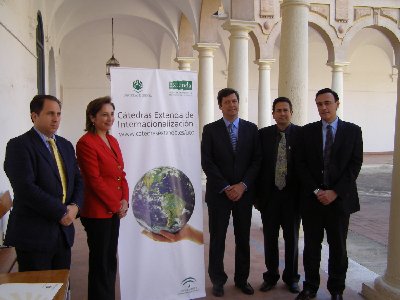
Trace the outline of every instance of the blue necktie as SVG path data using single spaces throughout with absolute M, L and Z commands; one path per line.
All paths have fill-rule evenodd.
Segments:
M 237 140 L 237 138 L 234 132 L 233 127 L 233 123 L 230 123 L 228 127 L 228 129 L 229 133 L 232 146 L 234 152 L 236 152 Z
M 331 125 L 327 125 L 325 144 L 323 156 L 324 166 L 324 184 L 325 186 L 329 186 L 329 166 L 331 150 L 333 142 L 333 138 L 332 127 Z

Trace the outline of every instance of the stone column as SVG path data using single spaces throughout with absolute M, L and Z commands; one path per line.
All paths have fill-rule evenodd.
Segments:
M 284 96 L 289 98 L 293 104 L 293 123 L 300 125 L 306 124 L 307 120 L 308 86 L 308 23 L 309 5 L 308 0 L 283 0 L 281 7 L 282 14 L 281 37 L 279 65 L 279 79 L 278 92 L 279 96 Z
M 190 57 L 177 57 L 173 60 L 176 62 L 177 62 L 179 66 L 178 65 L 179 70 L 191 71 L 191 63 L 193 63 L 195 59 L 196 58 Z
M 214 52 L 219 48 L 219 44 L 215 43 L 197 43 L 193 48 L 199 52 L 199 61 L 198 84 L 198 103 L 199 121 L 199 125 L 200 139 L 202 135 L 203 126 L 213 121 L 214 121 L 214 105 L 216 105 L 216 95 L 214 95 L 213 78 L 213 64 Z
M 239 105 L 239 116 L 244 119 L 248 120 L 248 83 L 249 79 L 248 62 L 248 43 L 249 37 L 248 33 L 254 29 L 257 23 L 251 21 L 229 20 L 222 25 L 222 28 L 230 32 L 229 62 L 228 69 L 228 87 L 236 89 L 239 93 L 240 98 Z
M 362 295 L 368 299 L 379 300 L 385 300 L 389 299 L 396 300 L 400 299 L 400 186 L 398 183 L 398 178 L 400 178 L 400 75 L 397 80 L 397 98 L 395 128 L 395 137 L 393 161 L 392 184 L 391 200 L 389 226 L 388 245 L 387 268 L 384 275 L 376 278 L 373 284 L 371 283 L 364 283 L 362 287 Z
M 275 61 L 275 59 L 258 59 L 255 63 L 259 65 L 259 78 L 258 101 L 258 127 L 261 128 L 271 125 L 271 116 L 272 110 L 271 95 L 271 91 L 270 74 L 271 66 Z
M 337 114 L 338 114 L 339 118 L 343 119 L 343 115 L 344 101 L 343 97 L 344 91 L 344 81 L 343 79 L 344 67 L 349 65 L 349 62 L 331 62 L 326 64 L 332 68 L 332 81 L 331 88 L 338 94 L 340 103 Z

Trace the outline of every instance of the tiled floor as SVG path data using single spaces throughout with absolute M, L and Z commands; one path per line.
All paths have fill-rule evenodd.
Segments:
M 266 293 L 261 293 L 258 289 L 262 282 L 262 274 L 264 271 L 263 239 L 259 224 L 254 223 L 251 232 L 251 271 L 249 281 L 256 290 L 255 294 L 252 296 L 245 295 L 235 288 L 233 282 L 234 250 L 233 227 L 229 226 L 226 244 L 225 267 L 229 278 L 225 288 L 225 295 L 222 299 L 268 299 L 272 300 L 279 299 L 294 299 L 295 296 L 287 291 L 283 283 L 280 281 L 276 288 Z M 86 235 L 79 220 L 75 222 L 76 226 L 76 241 L 73 251 L 73 257 L 71 271 L 71 278 L 72 300 L 83 300 L 87 299 L 88 249 L 86 243 Z M 379 203 L 370 202 L 368 208 L 361 212 L 352 216 L 351 230 L 359 234 L 365 235 L 369 239 L 381 244 L 386 243 L 388 226 L 385 222 L 378 226 L 374 218 L 387 219 L 387 213 Z M 364 159 L 365 165 L 392 164 L 392 155 L 366 155 Z M 321 270 L 321 287 L 315 300 L 327 300 L 331 298 L 326 288 L 327 274 Z M 357 292 L 361 290 L 361 286 L 358 288 L 352 288 L 348 287 L 345 292 L 344 298 L 348 300 L 355 299 L 364 299 Z M 205 257 L 206 267 L 208 263 L 208 238 L 207 215 L 207 209 L 204 209 Z M 206 278 L 206 297 L 201 299 L 218 299 L 211 294 L 211 284 L 207 275 Z M 299 269 L 303 281 L 302 257 L 299 257 Z M 120 299 L 119 290 L 117 293 L 117 299 Z M 147 299 L 137 299 L 140 300 L 149 300 Z M 280 256 L 283 257 L 283 251 Z

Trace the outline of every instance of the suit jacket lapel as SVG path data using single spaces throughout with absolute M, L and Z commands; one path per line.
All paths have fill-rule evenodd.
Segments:
M 343 133 L 344 131 L 344 124 L 342 120 L 338 119 L 338 123 L 336 133 L 334 139 L 334 141 L 332 146 L 331 153 L 330 157 L 334 157 L 335 154 L 338 148 L 342 142 L 344 137 Z
M 239 117 L 238 139 L 236 147 L 236 153 L 238 153 L 239 152 L 242 147 L 243 149 L 243 143 L 245 139 L 247 129 L 246 124 L 247 123 L 243 122 Z
M 220 130 L 219 137 L 220 135 L 232 155 L 234 155 L 234 154 L 230 138 L 227 128 L 223 119 L 222 117 L 219 122 L 219 132 Z M 239 127 L 240 129 L 240 126 Z
M 118 157 L 116 155 L 116 151 L 114 154 L 114 151 L 108 147 L 106 143 L 101 139 L 101 137 L 96 134 L 95 135 L 95 139 L 97 143 L 104 151 L 110 155 L 117 161 L 118 161 Z M 113 144 L 108 140 L 110 144 L 111 147 L 113 147 Z
M 322 125 L 322 121 L 319 121 L 317 124 L 316 128 L 315 126 L 315 139 L 316 143 L 315 144 L 318 156 L 319 161 L 323 164 L 323 139 L 322 134 L 323 136 Z
M 61 183 L 61 179 L 59 175 L 58 167 L 57 166 L 54 158 L 53 155 L 43 142 L 39 135 L 38 135 L 34 129 L 31 129 L 31 136 L 33 143 L 34 147 L 45 159 L 48 162 L 52 169 L 54 173 Z

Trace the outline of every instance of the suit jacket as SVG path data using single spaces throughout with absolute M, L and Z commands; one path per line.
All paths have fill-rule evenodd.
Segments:
M 274 190 L 276 189 L 275 184 L 275 170 L 277 154 L 277 144 L 278 130 L 276 125 L 273 125 L 259 130 L 260 145 L 262 156 L 262 161 L 261 166 L 257 180 L 257 190 L 256 207 L 260 210 L 265 209 L 268 205 Z M 287 150 L 287 172 L 285 189 L 290 193 L 290 200 L 294 202 L 296 207 L 298 205 L 299 191 L 299 184 L 295 168 L 294 160 L 296 153 L 300 128 L 299 126 L 293 124 L 292 123 L 288 129 Z
M 118 212 L 121 206 L 120 200 L 124 199 L 129 202 L 129 193 L 121 150 L 117 141 L 113 136 L 107 134 L 107 138 L 112 149 L 110 149 L 98 135 L 88 132 L 80 138 L 77 144 L 77 158 L 84 180 L 85 185 L 84 194 L 84 203 L 81 212 L 81 217 L 94 218 L 111 218 L 113 214 Z
M 55 249 L 61 229 L 69 246 L 72 247 L 74 240 L 74 225 L 63 226 L 58 223 L 67 210 L 66 206 L 71 203 L 75 203 L 81 208 L 83 200 L 83 186 L 81 176 L 76 161 L 74 148 L 70 142 L 60 136 L 56 136 L 56 143 L 64 164 L 67 180 L 67 192 L 65 204 L 62 203 L 63 189 L 58 169 L 54 157 L 34 128 L 20 136 L 12 139 L 7 144 L 4 169 L 10 181 L 14 194 L 13 210 L 11 212 L 7 228 L 5 244 L 29 251 L 47 251 Z
M 327 188 L 334 190 L 338 195 L 337 199 L 330 204 L 332 207 L 336 207 L 344 213 L 349 214 L 356 212 L 360 209 L 359 199 L 357 189 L 356 181 L 362 165 L 363 157 L 363 149 L 362 132 L 360 127 L 356 125 L 339 119 L 334 141 L 331 150 L 329 167 L 329 178 L 330 186 Z M 314 212 L 323 206 L 318 201 L 313 193 L 315 189 L 320 188 L 323 184 L 323 154 L 322 121 L 306 124 L 302 129 L 299 162 L 297 166 L 298 174 L 302 181 L 302 199 L 301 208 L 304 213 L 310 212 Z
M 243 195 L 241 201 L 253 201 L 255 180 L 258 173 L 259 167 L 261 160 L 257 126 L 250 122 L 241 119 L 239 120 L 238 137 L 236 152 L 234 152 L 231 144 L 230 137 L 223 119 L 223 118 L 204 126 L 201 145 L 201 159 L 202 167 L 207 177 L 205 201 L 210 204 L 215 203 L 221 197 L 226 197 L 225 193 L 220 193 L 226 186 L 243 182 L 247 185 L 247 190 Z

